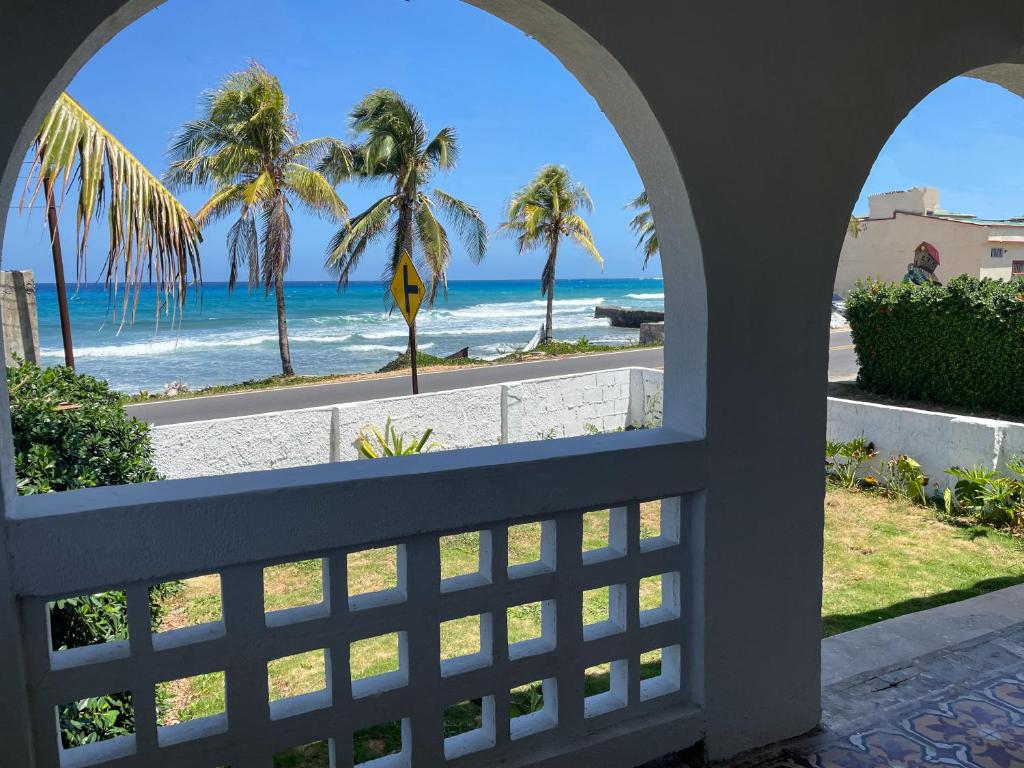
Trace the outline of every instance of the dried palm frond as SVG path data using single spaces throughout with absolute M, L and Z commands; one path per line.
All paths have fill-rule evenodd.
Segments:
M 106 202 L 109 227 L 109 248 L 104 268 L 106 285 L 115 305 L 120 291 L 120 323 L 134 319 L 142 284 L 153 281 L 157 288 L 157 314 L 182 308 L 189 285 L 201 286 L 201 268 L 199 255 L 200 229 L 191 215 L 160 181 L 84 108 L 66 93 L 62 93 L 44 120 L 34 140 L 31 170 L 18 209 L 34 206 L 48 179 L 52 186 L 55 206 L 60 207 L 76 180 L 79 190 L 76 209 L 76 264 L 79 280 L 86 274 L 86 254 L 92 221 L 99 218 Z

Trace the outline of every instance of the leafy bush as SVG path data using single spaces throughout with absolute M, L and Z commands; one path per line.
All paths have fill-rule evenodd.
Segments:
M 370 459 L 417 454 L 442 448 L 439 442 L 427 443 L 433 433 L 433 429 L 428 429 L 420 436 L 414 435 L 410 437 L 399 433 L 389 417 L 382 432 L 373 427 L 364 428 L 357 439 L 357 448 L 362 458 Z
M 953 489 L 945 495 L 944 506 L 947 514 L 954 517 L 968 516 L 973 520 L 986 525 L 1019 529 L 1024 519 L 1024 458 L 1018 456 L 1011 459 L 1007 466 L 1016 476 L 1004 476 L 995 471 L 976 467 L 969 469 L 954 467 L 947 470 L 948 474 L 958 479 Z
M 18 491 L 22 494 L 46 493 L 86 487 L 144 482 L 159 479 L 151 461 L 153 453 L 147 425 L 125 417 L 122 395 L 110 390 L 107 383 L 63 367 L 42 369 L 28 362 L 7 369 Z
M 826 441 L 825 456 L 825 467 L 826 479 L 848 489 L 852 489 L 859 484 L 859 471 L 862 464 L 877 455 L 873 443 L 861 437 L 846 442 Z
M 907 455 L 891 456 L 883 466 L 882 488 L 890 494 L 906 501 L 927 506 L 929 501 L 926 491 L 929 480 L 923 473 L 920 463 Z
M 61 491 L 87 487 L 144 482 L 160 479 L 152 463 L 153 452 L 147 424 L 125 417 L 122 396 L 110 390 L 107 383 L 63 367 L 43 369 L 26 361 L 7 369 L 18 493 L 25 495 Z M 110 592 L 57 600 L 51 607 L 52 646 L 59 650 L 127 639 L 127 610 L 124 592 Z M 62 741 L 67 748 L 133 732 L 135 722 L 129 693 L 87 699 L 60 707 Z M 160 601 L 155 598 L 150 607 L 154 620 L 159 619 Z M 164 596 L 175 587 L 164 585 L 153 596 L 157 598 Z
M 926 401 L 942 405 L 989 409 L 1018 414 L 1024 413 L 1024 287 L 1018 280 L 1005 281 L 983 280 L 964 275 L 952 279 L 945 287 L 871 281 L 859 284 L 847 297 L 846 310 L 860 367 L 858 385 L 869 392 L 905 399 Z

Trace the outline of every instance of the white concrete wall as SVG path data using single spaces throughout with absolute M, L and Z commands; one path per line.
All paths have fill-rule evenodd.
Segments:
M 310 465 L 330 461 L 333 408 L 318 408 L 269 413 L 239 418 L 231 418 L 184 423 L 151 428 L 151 433 L 155 454 L 155 465 L 159 473 L 169 479 L 216 475 Z
M 357 440 L 361 430 L 371 426 L 382 430 L 389 416 L 400 433 L 420 435 L 428 428 L 434 429 L 430 441 L 439 443 L 446 449 L 460 449 L 499 444 L 501 436 L 501 387 L 496 385 L 436 393 L 343 404 L 336 407 L 335 433 L 336 437 L 334 461 L 358 460 Z
M 962 416 L 841 399 L 828 398 L 828 439 L 840 441 L 863 437 L 873 442 L 879 454 L 868 471 L 877 471 L 879 464 L 894 455 L 906 454 L 919 461 L 931 484 L 940 488 L 953 486 L 955 480 L 944 472 L 952 466 L 972 467 L 1005 470 L 1007 461 L 1015 455 L 1024 454 L 1024 424 L 996 420 Z
M 420 434 L 428 428 L 434 429 L 433 439 L 449 450 L 587 434 L 591 425 L 599 431 L 609 431 L 643 421 L 652 414 L 660 423 L 662 372 L 638 368 L 605 371 L 325 407 L 154 427 L 152 432 L 157 470 L 167 478 L 174 479 L 299 466 L 358 459 L 356 442 L 361 430 L 372 425 L 381 430 L 389 417 L 401 433 Z

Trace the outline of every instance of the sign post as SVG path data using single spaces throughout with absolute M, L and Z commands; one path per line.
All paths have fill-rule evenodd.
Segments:
M 415 319 L 425 293 L 425 288 L 424 284 L 407 252 L 403 252 L 399 260 L 391 285 L 391 292 L 401 313 L 406 320 L 409 328 L 409 348 L 411 360 L 412 384 L 413 394 L 418 394 L 418 381 Z

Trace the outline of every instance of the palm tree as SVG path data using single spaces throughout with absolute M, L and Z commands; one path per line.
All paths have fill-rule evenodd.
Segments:
M 93 219 L 99 217 L 106 203 L 108 217 L 109 245 L 105 265 L 105 282 L 114 303 L 123 281 L 120 325 L 134 318 L 142 284 L 156 279 L 157 287 L 156 317 L 169 309 L 182 309 L 189 284 L 201 285 L 201 266 L 199 257 L 200 229 L 187 210 L 108 130 L 68 94 L 62 92 L 35 135 L 31 169 L 18 208 L 32 207 L 42 192 L 48 219 L 66 366 L 75 367 L 57 212 L 74 181 L 78 182 L 76 213 L 76 265 L 79 278 L 86 272 L 86 252 Z
M 637 247 L 642 248 L 644 255 L 642 269 L 646 269 L 651 258 L 658 254 L 660 250 L 658 238 L 647 192 L 644 190 L 626 206 L 638 212 L 630 222 L 630 227 L 638 239 Z
M 552 337 L 553 307 L 557 258 L 560 241 L 568 237 L 589 253 L 603 269 L 603 260 L 595 245 L 589 227 L 579 212 L 593 212 L 593 204 L 589 193 L 580 182 L 573 180 L 566 168 L 555 165 L 548 165 L 541 169 L 534 179 L 514 195 L 509 203 L 505 222 L 498 229 L 516 238 L 520 254 L 540 248 L 546 248 L 547 257 L 541 278 L 541 294 L 547 297 L 546 319 L 544 341 L 550 341 Z
M 401 255 L 406 252 L 418 265 L 426 268 L 430 285 L 426 304 L 433 306 L 439 287 L 447 294 L 447 270 L 450 264 L 451 248 L 447 231 L 438 219 L 438 212 L 456 229 L 474 264 L 482 260 L 487 249 L 488 231 L 482 217 L 474 207 L 437 188 L 425 191 L 437 171 L 451 171 L 456 167 L 459 151 L 456 131 L 446 126 L 431 138 L 421 117 L 412 105 L 395 92 L 381 88 L 367 95 L 351 110 L 351 125 L 358 138 L 355 147 L 334 150 L 321 166 L 334 182 L 355 176 L 364 180 L 383 179 L 390 182 L 391 190 L 362 213 L 345 222 L 329 243 L 327 266 L 338 275 L 339 285 L 344 288 L 368 246 L 390 230 L 389 256 L 384 276 L 385 283 L 390 283 Z
M 276 299 L 279 349 L 283 376 L 294 376 L 289 346 L 283 277 L 290 263 L 292 227 L 290 212 L 295 201 L 309 212 L 335 220 L 347 218 L 347 210 L 330 182 L 315 168 L 329 152 L 344 154 L 344 145 L 335 139 L 320 138 L 299 142 L 295 116 L 288 110 L 288 101 L 277 78 L 254 62 L 244 70 L 229 74 L 218 87 L 204 94 L 200 118 L 184 125 L 174 139 L 169 151 L 171 164 L 165 178 L 172 187 L 211 187 L 212 195 L 195 216 L 201 227 L 228 216 L 239 215 L 226 236 L 229 261 L 229 292 L 235 286 L 240 268 L 247 268 L 250 291 L 261 283 L 267 296 L 273 289 Z

